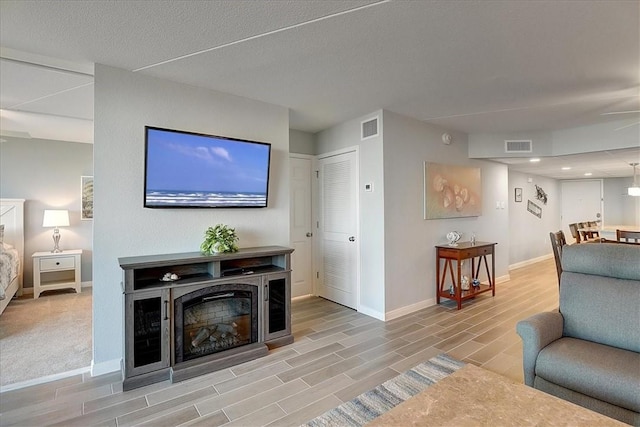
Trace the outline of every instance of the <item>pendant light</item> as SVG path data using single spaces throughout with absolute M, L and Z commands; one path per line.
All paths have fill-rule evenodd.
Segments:
M 636 177 L 636 167 L 639 163 L 630 163 L 634 170 L 633 177 L 633 182 L 632 186 L 628 187 L 628 195 L 631 196 L 640 196 L 640 187 L 637 182 Z

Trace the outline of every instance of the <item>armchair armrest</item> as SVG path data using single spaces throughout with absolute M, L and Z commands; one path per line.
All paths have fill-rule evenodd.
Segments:
M 524 379 L 526 385 L 533 387 L 535 375 L 535 365 L 538 354 L 542 349 L 552 342 L 562 337 L 563 331 L 563 318 L 561 313 L 557 312 L 544 312 L 539 313 L 517 323 L 516 328 L 517 332 L 523 340 L 523 357 Z

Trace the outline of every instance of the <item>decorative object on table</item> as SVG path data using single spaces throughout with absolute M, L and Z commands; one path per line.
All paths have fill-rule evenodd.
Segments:
M 521 188 L 517 188 L 517 186 L 514 190 L 514 201 L 517 202 L 522 202 L 522 193 L 523 189 Z
M 531 213 L 539 218 L 541 218 L 542 214 L 542 208 L 530 200 L 528 200 L 528 203 L 527 210 Z
M 455 288 L 453 284 L 452 284 L 449 289 L 449 294 L 451 295 L 455 295 Z
M 480 280 L 476 278 L 475 277 L 472 281 L 473 288 L 481 286 L 480 285 Z
M 448 241 L 449 246 L 458 246 L 457 242 L 459 241 L 461 237 L 459 233 L 455 231 L 450 231 L 452 232 L 447 233 L 446 237 Z
M 236 234 L 235 229 L 222 224 L 218 224 L 214 227 L 209 227 L 205 233 L 205 239 L 200 247 L 201 251 L 206 254 L 222 253 L 227 252 L 234 252 L 238 251 L 237 240 L 238 242 L 238 237 Z
M 461 290 L 466 291 L 470 289 L 470 284 L 469 277 L 465 275 L 461 277 Z
M 548 197 L 546 193 L 540 186 L 536 185 L 535 184 L 536 192 L 536 199 L 541 201 L 542 203 L 546 205 L 548 200 Z
M 94 192 L 93 187 L 93 183 L 94 179 L 93 176 L 81 176 L 81 220 L 93 220 L 93 196 Z
M 176 274 L 174 273 L 168 272 L 163 275 L 163 277 L 159 280 L 163 281 L 168 282 L 179 280 L 180 277 Z
M 482 214 L 482 193 L 481 172 L 479 168 L 424 162 L 424 219 L 433 219 L 478 216 Z
M 475 245 L 476 241 L 476 237 L 475 233 L 472 233 L 470 239 L 470 241 L 471 245 Z
M 70 225 L 69 221 L 69 217 L 68 210 L 49 210 L 44 210 L 43 223 L 43 227 L 54 227 L 53 235 L 54 247 L 51 253 L 58 253 L 62 252 L 59 246 L 60 236 L 59 227 L 68 226 Z

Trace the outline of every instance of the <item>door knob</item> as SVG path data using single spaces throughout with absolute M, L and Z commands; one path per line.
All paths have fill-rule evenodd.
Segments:
M 354 242 L 355 241 L 355 237 L 354 236 L 350 236 L 352 237 L 348 237 L 350 238 L 348 239 L 350 242 Z
M 314 235 L 310 232 L 307 232 L 306 235 L 306 237 L 311 237 Z

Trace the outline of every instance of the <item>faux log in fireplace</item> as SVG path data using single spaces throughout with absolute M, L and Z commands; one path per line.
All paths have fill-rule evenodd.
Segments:
M 125 344 L 123 389 L 127 390 L 167 379 L 178 381 L 221 369 L 266 355 L 270 348 L 292 343 L 290 315 L 290 255 L 293 249 L 281 247 L 244 248 L 233 254 L 206 255 L 190 253 L 120 258 L 119 263 L 124 272 L 125 316 Z M 178 279 L 166 281 L 167 273 L 173 274 Z

